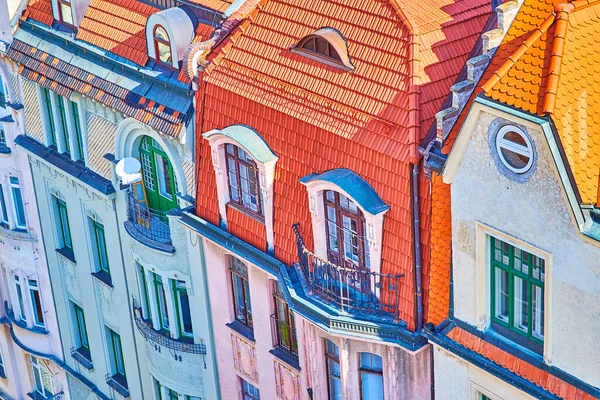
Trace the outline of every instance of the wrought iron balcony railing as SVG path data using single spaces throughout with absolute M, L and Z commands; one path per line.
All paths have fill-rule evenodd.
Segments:
M 171 243 L 171 238 L 170 229 L 167 218 L 165 213 L 150 208 L 146 205 L 140 202 L 135 197 L 131 190 L 128 194 L 128 218 L 137 232 L 147 238 L 160 243 Z
M 300 270 L 304 277 L 310 293 L 319 297 L 319 299 L 349 313 L 355 314 L 374 315 L 398 318 L 399 306 L 399 284 L 403 274 L 395 275 L 378 273 L 363 269 L 338 266 L 317 256 L 306 248 L 298 228 L 298 224 L 294 224 L 293 228 L 297 241 Z
M 271 315 L 271 324 L 273 343 L 273 347 L 282 351 L 293 358 L 298 359 L 298 345 L 295 327 L 291 326 L 287 322 L 279 320 L 276 313 Z

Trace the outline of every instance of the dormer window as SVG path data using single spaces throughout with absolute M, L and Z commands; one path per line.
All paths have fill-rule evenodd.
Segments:
M 60 23 L 62 23 L 70 26 L 74 26 L 73 16 L 71 4 L 71 0 L 58 0 L 59 19 Z
M 229 183 L 230 201 L 234 203 L 246 211 L 261 218 L 264 217 L 264 208 L 261 202 L 259 187 L 259 173 L 255 161 L 245 151 L 233 144 L 227 144 L 226 148 L 227 170 L 229 178 Z
M 161 26 L 157 25 L 154 30 L 154 44 L 156 57 L 156 61 L 162 64 L 169 66 L 173 66 L 173 63 L 171 51 L 171 46 L 170 42 L 169 37 L 165 29 Z
M 295 45 L 291 47 L 291 51 L 312 59 L 322 62 L 329 65 L 348 70 L 353 70 L 354 66 L 351 61 L 349 55 L 347 42 L 339 31 L 330 27 L 326 27 L 320 29 L 315 32 L 304 37 Z

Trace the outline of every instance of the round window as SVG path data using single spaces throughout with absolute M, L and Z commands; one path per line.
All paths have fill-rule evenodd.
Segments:
M 499 130 L 496 139 L 496 149 L 502 163 L 511 171 L 518 174 L 522 174 L 528 171 L 532 166 L 534 157 L 532 144 L 529 138 L 520 128 L 513 126 L 505 126 Z

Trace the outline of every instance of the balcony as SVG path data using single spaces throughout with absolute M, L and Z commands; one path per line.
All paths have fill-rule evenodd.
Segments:
M 399 303 L 399 284 L 403 274 L 395 275 L 378 273 L 356 268 L 338 266 L 317 256 L 307 249 L 298 228 L 297 223 L 293 227 L 297 240 L 299 263 L 298 271 L 308 290 L 309 295 L 315 296 L 321 301 L 346 313 L 366 317 L 391 318 L 398 321 Z
M 156 249 L 168 252 L 174 252 L 174 248 L 171 244 L 171 234 L 168 220 L 167 213 L 151 209 L 146 205 L 138 201 L 132 192 L 128 192 L 127 197 L 127 202 L 128 220 L 125 224 L 125 228 L 132 237 L 143 244 Z

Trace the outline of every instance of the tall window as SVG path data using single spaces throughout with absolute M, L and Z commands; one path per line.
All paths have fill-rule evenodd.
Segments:
M 7 224 L 8 224 L 9 220 L 8 219 L 8 215 L 5 198 L 4 197 L 4 192 L 3 187 L 0 183 L 0 223 Z
M 60 22 L 66 24 L 70 26 L 74 25 L 71 5 L 71 1 L 69 0 L 58 0 L 59 10 L 59 18 Z
M 72 252 L 72 244 L 69 221 L 66 204 L 64 200 L 55 197 L 58 218 L 58 222 L 57 226 L 59 235 L 59 244 L 61 248 L 66 249 Z
M 155 296 L 156 296 L 158 315 L 159 324 L 161 329 L 169 330 L 169 318 L 167 304 L 167 299 L 163 283 L 162 277 L 158 274 L 154 274 Z
M 62 96 L 58 96 L 58 107 L 60 120 L 62 137 L 64 144 L 64 153 L 70 153 L 70 141 L 68 128 L 67 123 L 67 118 L 64 99 Z
M 342 394 L 341 373 L 339 357 L 339 347 L 331 341 L 326 339 L 325 342 L 325 352 L 327 373 L 329 400 L 342 400 Z
M 52 396 L 54 392 L 51 374 L 45 366 L 43 361 L 38 358 L 34 356 L 30 356 L 30 361 L 32 369 L 32 373 L 34 382 L 34 387 L 35 391 L 45 398 Z
M 150 209 L 163 212 L 172 210 L 178 206 L 176 195 L 177 191 L 176 182 L 174 172 L 171 164 L 166 153 L 157 141 L 145 135 L 141 142 L 140 149 L 140 160 L 142 167 L 143 182 L 144 186 L 147 204 Z
M 32 311 L 35 326 L 41 327 L 45 327 L 44 319 L 44 315 L 41 298 L 39 290 L 38 283 L 36 280 L 29 279 L 28 284 L 30 295 Z
M 121 341 L 120 336 L 115 332 L 109 328 L 107 328 L 109 353 L 111 365 L 111 370 L 112 376 L 117 382 L 126 387 L 127 387 L 126 377 Z
M 361 400 L 379 400 L 384 398 L 383 369 L 382 357 L 371 353 L 360 353 L 360 370 L 359 368 L 361 385 Z
M 544 302 L 545 260 L 501 240 L 490 237 L 491 255 L 491 284 L 492 290 L 491 303 L 491 311 L 493 321 L 538 343 L 542 343 L 544 336 Z
M 296 357 L 298 356 L 298 346 L 295 326 L 294 315 L 284 298 L 279 283 L 273 280 L 273 290 L 274 296 L 275 312 L 273 315 L 275 327 L 274 331 L 276 344 L 277 347 Z
M 241 261 L 230 255 L 230 268 L 233 291 L 233 299 L 234 311 L 236 320 L 249 327 L 252 328 L 253 324 L 251 303 L 247 268 Z
M 75 322 L 75 330 L 76 344 L 79 352 L 84 354 L 89 359 L 90 357 L 89 344 L 86 325 L 85 321 L 84 312 L 82 308 L 76 304 L 72 302 Z
M 249 383 L 243 379 L 240 378 L 241 382 L 241 386 L 242 400 L 260 400 L 260 398 L 259 389 Z
M 182 336 L 189 337 L 193 337 L 193 332 L 191 318 L 190 304 L 187 292 L 185 281 L 173 280 L 173 286 L 177 315 L 177 319 L 180 331 Z
M 42 98 L 44 105 L 45 112 L 47 116 L 48 122 L 48 127 L 51 136 L 48 145 L 56 145 L 57 142 L 56 137 L 56 125 L 54 120 L 52 99 L 50 90 L 48 88 L 42 87 L 41 92 L 42 90 Z
M 162 26 L 158 25 L 154 29 L 154 44 L 156 57 L 156 61 L 161 64 L 169 66 L 173 66 L 173 63 L 171 51 L 171 47 L 169 37 L 165 29 Z
M 244 150 L 232 144 L 226 144 L 226 151 L 227 167 L 229 182 L 229 189 L 231 202 L 244 210 L 261 218 L 264 218 L 264 209 L 260 195 L 259 182 L 259 173 L 255 162 Z
M 4 362 L 1 353 L 0 355 L 0 377 L 2 378 L 6 378 L 6 374 L 4 366 Z
M 103 225 L 94 218 L 88 217 L 88 220 L 91 228 L 92 236 L 92 245 L 94 249 L 94 257 L 97 269 L 97 271 L 107 273 L 105 274 L 110 274 L 109 264 L 107 254 L 106 242 L 105 237 L 105 233 Z
M 25 306 L 23 290 L 22 284 L 19 276 L 15 275 L 13 277 L 14 281 L 17 298 L 19 304 L 20 312 L 20 318 L 23 322 L 27 320 L 25 309 L 26 311 Z
M 370 267 L 368 249 L 364 234 L 364 217 L 361 211 L 352 200 L 342 194 L 329 190 L 324 193 L 326 228 L 328 255 L 329 261 L 337 265 L 355 269 L 368 270 Z
M 6 146 L 6 138 L 5 131 L 0 126 L 0 146 Z
M 26 229 L 26 225 L 25 212 L 21 189 L 20 186 L 18 177 L 10 176 L 10 185 L 13 203 L 14 209 L 15 218 L 15 222 L 16 228 L 22 229 Z
M 3 81 L 1 75 L 0 78 L 0 107 L 4 108 L 6 105 L 6 92 Z
M 138 269 L 140 280 L 139 279 L 140 289 L 140 297 L 143 302 L 143 307 L 146 311 L 146 316 L 149 320 L 151 317 L 151 310 L 148 289 L 146 275 L 142 266 L 136 263 Z
M 75 131 L 75 142 L 79 155 L 79 160 L 85 161 L 84 145 L 83 141 L 79 111 L 78 105 L 74 102 L 70 102 L 73 119 L 73 123 Z

